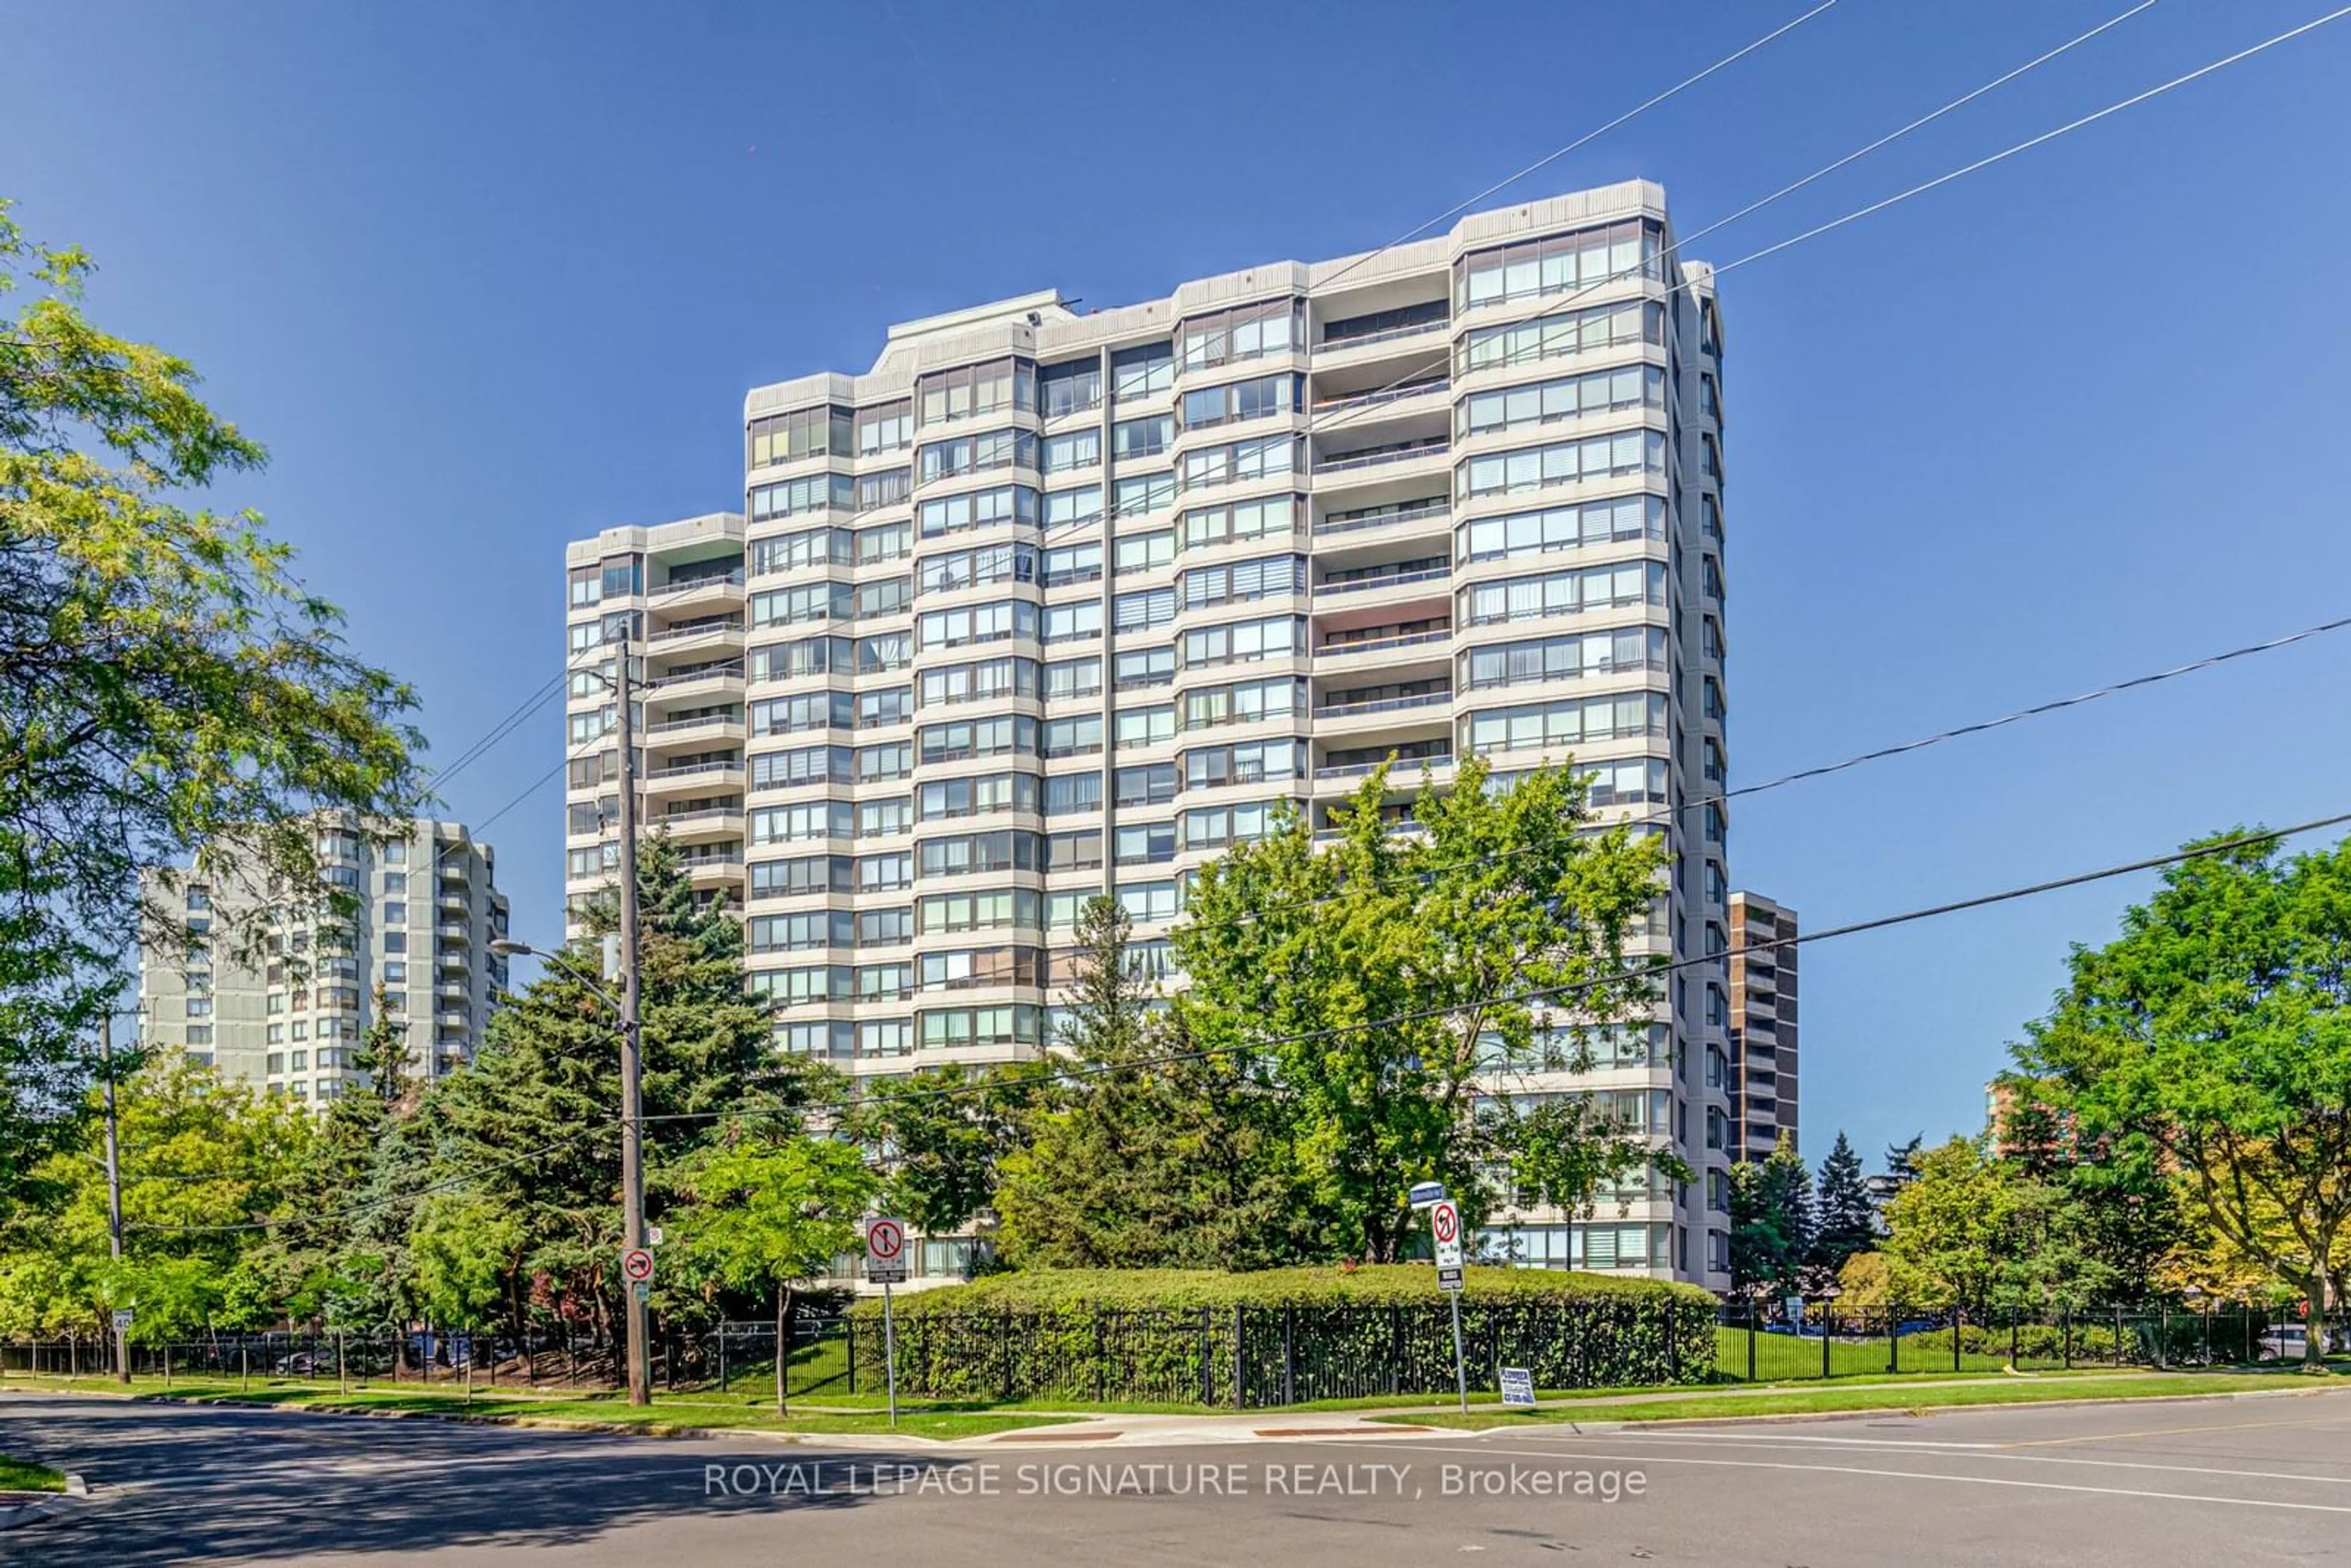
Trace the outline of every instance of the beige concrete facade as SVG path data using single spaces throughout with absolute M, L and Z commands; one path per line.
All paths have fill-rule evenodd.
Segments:
M 744 400 L 743 513 L 608 531 L 569 550 L 569 654 L 591 665 L 605 635 L 632 626 L 645 658 L 644 809 L 687 852 L 698 885 L 732 895 L 747 918 L 754 983 L 778 1002 L 779 1042 L 863 1073 L 1008 1059 L 1045 1048 L 1078 903 L 1107 889 L 1134 914 L 1140 960 L 1161 973 L 1185 876 L 1293 799 L 1318 818 L 1393 753 L 1399 804 L 1426 766 L 1440 781 L 1471 750 L 1506 772 L 1570 757 L 1599 775 L 1594 798 L 1668 838 L 1678 863 L 1646 948 L 1700 959 L 1724 951 L 1728 921 L 1727 823 L 1718 796 L 1725 775 L 1720 329 L 1708 269 L 1676 258 L 1662 190 L 1635 182 L 1469 215 L 1447 234 L 1364 257 L 1272 264 L 1182 285 L 1165 299 L 1080 314 L 1050 290 L 893 327 L 872 368 L 754 388 Z M 1719 961 L 1678 970 L 1647 1029 L 1628 1031 L 1593 1071 L 1517 1090 L 1606 1094 L 1703 1174 L 1728 1157 L 1728 976 Z M 1727 1243 L 1718 1178 L 1614 1194 L 1592 1218 L 1505 1215 L 1495 1237 L 1528 1260 L 1719 1280 Z M 605 885 L 611 863 L 609 693 L 584 674 L 572 687 L 567 888 L 576 900 Z
M 357 899 L 348 943 L 335 940 L 340 919 L 269 916 L 269 953 L 248 964 L 208 936 L 267 906 L 266 896 L 228 876 L 148 880 L 150 906 L 169 904 L 186 920 L 196 945 L 183 959 L 170 944 L 151 944 L 141 952 L 141 1028 L 148 1043 L 183 1050 L 234 1079 L 320 1105 L 367 1082 L 351 1065 L 352 1052 L 375 1019 L 379 987 L 391 1014 L 406 1019 L 411 1075 L 437 1078 L 471 1061 L 496 998 L 507 984 L 507 964 L 488 946 L 508 933 L 508 901 L 495 884 L 495 851 L 457 823 L 419 818 L 381 841 L 342 821 L 318 823 L 318 847 L 325 878 Z

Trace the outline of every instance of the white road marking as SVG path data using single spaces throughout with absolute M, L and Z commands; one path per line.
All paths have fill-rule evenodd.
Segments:
M 1783 1441 L 1799 1441 L 1835 1445 L 1841 1448 L 1882 1451 L 1915 1450 L 1969 1458 L 2042 1464 L 2097 1467 L 2351 1486 L 2351 1476 L 2282 1472 L 2015 1452 L 1995 1445 L 1935 1443 L 1823 1437 L 1772 1439 L 1741 1434 L 1712 1437 L 1614 1433 L 1593 1440 L 1628 1441 L 1675 1447 L 1736 1447 Z M 1579 1454 L 1581 1449 L 1529 1445 L 1531 1451 L 1568 1455 Z
M 2265 1509 L 2351 1514 L 2351 1504 L 2329 1504 L 2083 1485 L 2017 1479 L 1896 1470 L 1864 1467 L 1633 1454 L 1608 1454 L 1553 1449 L 1535 1451 L 1586 1459 L 1625 1464 L 1667 1464 L 1714 1468 L 1752 1469 L 1805 1473 L 1853 1475 L 1878 1479 L 1904 1479 L 1926 1481 Z M 1492 1447 L 1453 1447 L 1398 1443 L 1383 1449 L 1410 1448 L 1412 1451 L 1468 1454 L 1493 1462 L 1499 1456 Z

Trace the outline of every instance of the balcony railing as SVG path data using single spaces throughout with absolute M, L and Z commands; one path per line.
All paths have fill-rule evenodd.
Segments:
M 1349 350 L 1447 331 L 1452 325 L 1449 319 L 1442 319 L 1414 323 L 1361 335 L 1324 340 L 1317 346 L 1318 350 L 1324 353 Z
M 1316 649 L 1317 657 L 1350 655 L 1355 653 L 1449 642 L 1454 633 L 1449 629 L 1397 634 L 1387 637 L 1340 643 L 1326 643 Z
M 1316 402 L 1312 411 L 1317 416 L 1372 408 L 1409 400 L 1431 393 L 1450 392 L 1449 378 L 1437 377 Z
M 1316 461 L 1312 471 L 1316 476 L 1353 472 L 1430 457 L 1443 457 L 1450 449 L 1450 440 L 1440 439 L 1405 446 L 1349 455 Z
M 743 679 L 745 672 L 742 664 L 730 662 L 664 675 L 646 682 L 646 691 L 657 691 L 716 678 Z
M 1317 718 L 1353 716 L 1361 715 L 1399 711 L 1449 705 L 1454 698 L 1450 690 L 1400 697 L 1355 702 L 1326 704 L 1314 708 Z
M 1317 598 L 1373 591 L 1449 579 L 1451 573 L 1449 565 L 1410 571 L 1388 573 L 1315 585 L 1314 594 Z
M 1378 762 L 1355 763 L 1317 768 L 1312 775 L 1317 781 L 1367 777 L 1384 765 L 1395 771 L 1410 770 L 1424 767 L 1432 771 L 1451 768 L 1456 758 L 1449 753 L 1416 758 L 1397 758 Z
M 745 581 L 744 570 L 738 568 L 726 573 L 706 575 L 682 580 L 674 580 L 654 591 L 649 597 L 651 602 L 658 603 L 662 601 L 682 597 L 716 587 L 741 587 Z
M 741 714 L 705 714 L 647 726 L 644 732 L 649 737 L 659 736 L 694 730 L 714 726 L 734 725 L 739 727 L 745 722 Z
M 1437 499 L 1366 516 L 1350 517 L 1316 522 L 1311 532 L 1318 537 L 1342 534 L 1449 515 L 1450 507 L 1448 501 Z
M 717 633 L 740 633 L 744 628 L 744 622 L 738 617 L 726 617 L 674 626 L 650 634 L 645 641 L 649 647 L 695 637 Z
M 737 806 L 706 808 L 684 811 L 661 813 L 653 819 L 664 826 L 676 826 L 682 824 L 717 822 L 723 821 L 740 821 L 744 815 L 744 808 Z
M 651 770 L 645 775 L 647 782 L 674 779 L 716 773 L 741 772 L 745 765 L 740 759 L 726 761 L 704 762 L 668 767 Z

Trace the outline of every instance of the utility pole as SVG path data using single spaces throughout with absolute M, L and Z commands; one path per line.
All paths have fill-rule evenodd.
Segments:
M 617 714 L 620 857 L 619 944 L 621 976 L 620 1019 L 623 1244 L 629 1250 L 643 1247 L 645 1232 L 643 1192 L 636 762 L 632 687 L 632 643 L 625 632 L 617 646 L 613 681 Z M 650 1369 L 647 1355 L 648 1315 L 641 1284 L 624 1281 L 628 1398 L 632 1406 L 650 1405 Z
M 123 1226 L 118 1140 L 118 1124 L 112 1049 L 112 1014 L 110 1007 L 99 1020 L 99 1051 L 103 1094 L 105 1165 L 108 1183 L 110 1245 L 111 1258 L 119 1263 L 123 1253 Z M 127 1330 L 116 1317 L 113 1331 L 118 1381 L 126 1385 L 131 1381 L 127 1348 Z

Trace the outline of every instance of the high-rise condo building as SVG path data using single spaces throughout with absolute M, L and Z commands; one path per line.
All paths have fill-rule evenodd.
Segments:
M 489 943 L 508 934 L 508 905 L 494 881 L 495 853 L 460 824 L 418 818 L 381 841 L 347 818 L 321 818 L 315 825 L 324 880 L 355 899 L 352 919 L 272 911 L 268 893 L 238 876 L 188 876 L 169 887 L 151 875 L 145 888 L 150 904 L 167 900 L 183 912 L 193 946 L 183 956 L 173 944 L 151 943 L 142 949 L 140 990 L 144 1040 L 181 1049 L 232 1078 L 298 1099 L 322 1103 L 367 1082 L 351 1064 L 355 1048 L 375 1020 L 379 988 L 386 1013 L 404 1025 L 411 1077 L 434 1079 L 470 1061 L 495 998 L 508 985 L 506 960 L 491 952 Z M 264 911 L 268 950 L 243 962 L 226 934 L 256 911 Z
M 1799 934 L 1797 913 L 1752 892 L 1730 894 L 1730 993 L 1731 1154 L 1733 1160 L 1763 1160 L 1783 1134 L 1794 1147 L 1799 1135 L 1799 948 L 1792 941 Z
M 754 986 L 776 1000 L 779 1044 L 868 1073 L 1017 1058 L 1048 1045 L 1080 902 L 1107 889 L 1131 911 L 1139 962 L 1162 974 L 1187 872 L 1266 828 L 1277 801 L 1298 800 L 1316 821 L 1391 756 L 1395 803 L 1473 751 L 1505 774 L 1573 755 L 1604 814 L 1666 835 L 1677 861 L 1641 946 L 1692 961 L 1666 982 L 1653 1020 L 1613 1039 L 1590 1073 L 1515 1087 L 1600 1094 L 1705 1174 L 1685 1190 L 1636 1182 L 1583 1218 L 1507 1214 L 1496 1232 L 1524 1260 L 1719 1280 L 1727 1260 L 1728 980 L 1725 779 L 1721 335 L 1708 269 L 1676 257 L 1661 189 L 1634 182 L 1464 217 L 1447 235 L 1329 263 L 1276 263 L 1182 285 L 1167 298 L 1080 313 L 1050 291 L 893 326 L 873 367 L 754 388 L 744 402 L 743 513 L 608 531 L 569 549 L 569 894 L 591 896 L 612 874 L 611 702 L 595 651 L 628 630 L 643 657 L 643 804 L 684 852 L 697 886 L 732 894 L 746 915 Z

